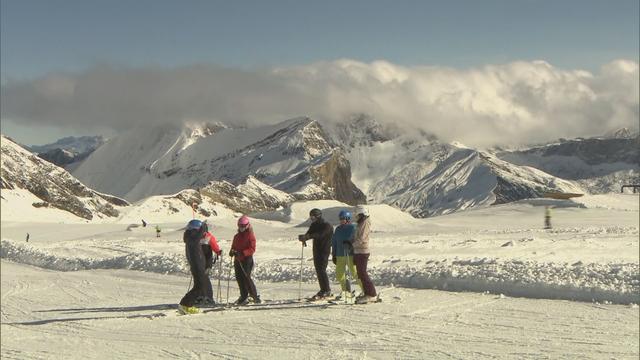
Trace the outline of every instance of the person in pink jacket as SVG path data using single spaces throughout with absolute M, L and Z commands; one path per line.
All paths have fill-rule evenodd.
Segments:
M 248 296 L 250 295 L 255 303 L 262 302 L 257 292 L 256 286 L 250 276 L 254 266 L 253 255 L 256 249 L 256 239 L 248 217 L 244 215 L 238 219 L 238 231 L 233 240 L 229 256 L 234 257 L 234 267 L 236 279 L 240 290 L 240 296 L 234 304 L 241 305 L 246 305 L 248 302 Z

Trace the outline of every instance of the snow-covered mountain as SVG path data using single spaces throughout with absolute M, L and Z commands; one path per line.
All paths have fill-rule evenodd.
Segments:
M 534 167 L 555 176 L 575 181 L 592 193 L 602 193 L 620 190 L 620 186 L 624 184 L 640 184 L 640 136 L 628 137 L 634 135 L 625 128 L 608 136 L 598 138 L 565 140 L 552 144 L 514 151 L 502 151 L 497 154 L 500 159 L 519 165 Z
M 487 153 L 469 149 L 458 149 L 428 174 L 414 183 L 387 196 L 383 201 L 397 206 L 417 217 L 425 217 L 445 214 L 468 208 L 506 203 L 529 198 L 541 197 L 548 192 L 560 192 L 581 193 L 582 189 L 568 181 L 560 179 L 533 168 L 517 166 L 501 160 Z
M 88 136 L 74 137 L 65 137 L 51 144 L 26 146 L 23 147 L 35 153 L 40 157 L 56 165 L 63 167 L 82 160 L 88 156 L 106 141 L 103 136 Z
M 391 128 L 384 128 L 373 118 L 358 115 L 338 129 L 330 131 L 333 141 L 341 145 L 352 167 L 354 183 L 366 193 L 369 200 L 378 203 L 386 203 L 400 208 L 418 217 L 439 215 L 478 206 L 485 206 L 541 196 L 546 192 L 583 192 L 579 186 L 529 167 L 518 166 L 499 159 L 489 153 L 466 148 L 463 144 L 444 144 L 434 136 L 426 133 L 408 133 Z
M 120 214 L 116 207 L 129 205 L 126 201 L 109 195 L 99 193 L 85 186 L 65 170 L 39 158 L 10 139 L 2 135 L 1 140 L 1 167 L 2 171 L 0 188 L 6 191 L 25 189 L 39 200 L 32 203 L 32 207 L 50 207 L 67 211 L 79 217 L 90 220 L 96 217 L 116 217 Z
M 72 173 L 82 181 L 101 191 L 112 193 L 130 200 L 138 200 L 151 195 L 176 193 L 184 189 L 200 189 L 209 186 L 211 182 L 225 181 L 234 186 L 244 183 L 249 175 L 272 188 L 288 193 L 296 199 L 335 199 L 352 204 L 365 202 L 364 194 L 351 182 L 351 171 L 347 160 L 340 149 L 332 147 L 327 140 L 323 130 L 315 120 L 308 118 L 296 118 L 278 124 L 248 129 L 232 129 L 221 126 L 207 132 L 202 131 L 201 125 L 168 125 L 135 129 L 112 139 L 98 149 Z

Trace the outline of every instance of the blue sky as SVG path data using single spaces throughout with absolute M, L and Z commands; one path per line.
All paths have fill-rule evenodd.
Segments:
M 308 64 L 345 58 L 368 63 L 379 59 L 401 66 L 438 66 L 465 69 L 491 64 L 504 64 L 515 61 L 543 60 L 558 68 L 596 71 L 604 64 L 616 59 L 626 59 L 638 62 L 639 44 L 639 0 L 593 1 L 589 0 L 537 1 L 528 0 L 366 1 L 180 1 L 147 0 L 125 1 L 62 0 L 58 1 L 1 0 L 0 59 L 2 85 L 10 81 L 36 78 L 52 72 L 80 72 L 101 63 L 127 67 L 145 67 L 151 65 L 170 68 L 195 64 L 210 64 L 239 69 L 255 69 Z
M 536 1 L 502 0 L 470 1 L 248 1 L 124 1 L 64 0 L 58 1 L 2 0 L 1 23 L 2 77 L 30 77 L 57 70 L 76 70 L 101 62 L 138 66 L 153 64 L 172 66 L 196 63 L 212 63 L 235 67 L 263 67 L 310 63 L 315 61 L 350 58 L 366 62 L 381 59 L 404 65 L 435 65 L 466 67 L 520 60 L 545 60 L 558 67 L 595 69 L 607 61 L 618 58 L 638 59 L 639 43 L 639 0 L 594 1 L 590 0 Z

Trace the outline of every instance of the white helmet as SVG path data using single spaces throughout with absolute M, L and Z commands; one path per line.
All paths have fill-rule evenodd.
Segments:
M 367 208 L 362 205 L 361 205 L 356 206 L 354 213 L 355 211 L 356 216 L 360 214 L 361 214 L 367 217 L 369 216 L 369 212 Z

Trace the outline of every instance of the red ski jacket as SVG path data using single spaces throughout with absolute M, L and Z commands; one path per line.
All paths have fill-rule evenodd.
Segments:
M 247 257 L 252 256 L 256 249 L 256 239 L 251 226 L 248 229 L 242 232 L 238 232 L 234 237 L 231 248 L 239 253 L 237 256 L 237 260 L 242 261 Z
M 216 239 L 210 232 L 206 232 L 203 239 L 205 241 L 204 244 L 208 243 L 210 247 L 213 252 L 219 255 L 221 251 Z

